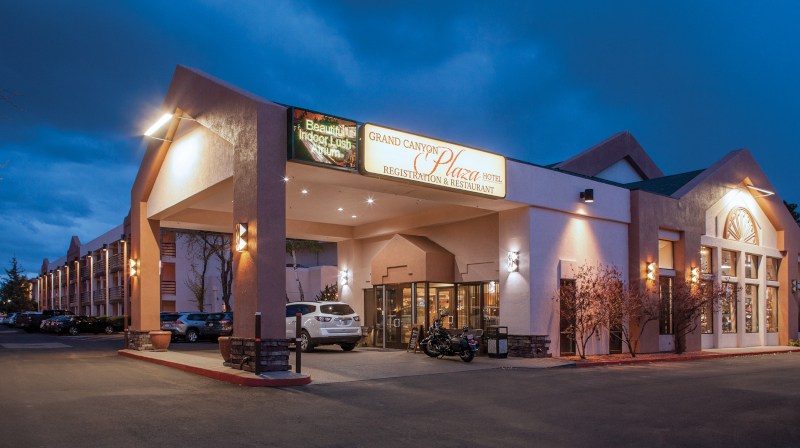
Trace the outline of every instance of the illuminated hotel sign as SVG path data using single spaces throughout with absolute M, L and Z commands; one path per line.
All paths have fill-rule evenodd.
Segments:
M 360 167 L 362 174 L 385 176 L 502 198 L 506 195 L 505 157 L 496 154 L 398 131 L 366 123 L 363 127 Z
M 307 162 L 353 169 L 357 168 L 357 123 L 352 121 L 328 115 L 297 108 L 291 108 L 291 135 L 288 158 Z

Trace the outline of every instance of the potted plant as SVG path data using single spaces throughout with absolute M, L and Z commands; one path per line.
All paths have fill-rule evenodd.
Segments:
M 231 363 L 231 348 L 232 346 L 231 341 L 231 337 L 226 336 L 222 336 L 218 338 L 219 348 L 221 354 L 223 358 L 226 363 Z
M 171 331 L 163 331 L 160 330 L 156 331 L 151 331 L 149 332 L 151 344 L 154 351 L 166 351 L 171 341 L 172 335 Z

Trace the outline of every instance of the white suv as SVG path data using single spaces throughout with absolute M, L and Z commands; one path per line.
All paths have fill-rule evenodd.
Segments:
M 344 351 L 349 351 L 355 348 L 362 335 L 360 318 L 348 304 L 340 302 L 329 302 L 294 302 L 286 304 L 286 330 L 287 338 L 292 339 L 296 338 L 296 314 L 301 313 L 301 322 L 302 326 L 300 347 L 303 352 L 312 351 L 316 345 L 328 345 L 337 344 L 341 346 Z

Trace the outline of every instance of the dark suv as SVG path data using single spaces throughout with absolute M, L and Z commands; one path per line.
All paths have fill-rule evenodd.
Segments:
M 63 310 L 45 310 L 41 312 L 29 312 L 18 314 L 15 320 L 15 327 L 22 329 L 27 333 L 31 333 L 40 330 L 40 325 L 42 321 L 57 316 L 74 315 L 74 312 Z
M 227 313 L 215 313 L 208 315 L 205 327 L 205 333 L 212 341 L 216 341 L 221 336 L 232 336 L 233 330 L 233 315 L 232 311 Z

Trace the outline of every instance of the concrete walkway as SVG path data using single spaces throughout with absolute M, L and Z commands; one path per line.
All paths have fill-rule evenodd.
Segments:
M 704 352 L 726 354 L 741 354 L 745 353 L 750 354 L 758 354 L 762 352 L 776 352 L 800 351 L 800 348 L 789 346 L 758 346 L 754 347 L 742 347 L 732 348 L 710 349 L 701 350 Z
M 687 352 L 680 355 L 666 353 L 662 353 L 657 356 L 652 357 L 648 357 L 649 354 L 643 354 L 642 357 L 630 358 L 600 359 L 596 360 L 580 361 L 575 364 L 576 367 L 593 367 L 615 365 L 652 363 L 663 362 L 687 361 L 733 357 L 766 355 L 769 354 L 780 354 L 800 352 L 800 348 L 785 346 L 758 346 L 756 347 L 748 347 L 717 349 L 709 349 L 698 352 Z
M 532 369 L 562 367 L 587 367 L 609 365 L 709 359 L 725 357 L 759 355 L 800 351 L 800 348 L 782 346 L 711 349 L 688 356 L 670 356 L 658 358 L 631 359 L 579 362 L 554 358 L 533 359 L 515 358 L 498 359 L 481 356 L 468 363 L 462 362 L 459 357 L 431 358 L 421 353 L 411 353 L 401 350 L 360 347 L 350 352 L 344 352 L 337 346 L 321 347 L 311 353 L 301 354 L 302 373 L 288 372 L 278 372 L 266 373 L 259 376 L 224 366 L 217 344 L 209 343 L 183 344 L 171 344 L 168 352 L 120 350 L 121 355 L 167 366 L 208 377 L 241 385 L 258 386 L 284 386 L 309 384 L 324 384 L 462 372 L 493 369 Z M 293 350 L 290 356 L 290 364 L 296 364 L 296 355 Z
M 359 347 L 350 352 L 344 352 L 337 346 L 326 346 L 301 355 L 302 374 L 310 377 L 313 384 L 322 384 L 390 378 L 504 368 L 518 368 L 531 369 L 570 366 L 574 365 L 573 361 L 548 358 L 540 359 L 528 359 L 518 358 L 496 359 L 483 356 L 477 357 L 470 363 L 465 363 L 457 357 L 431 358 L 419 352 L 415 354 L 400 350 Z M 216 344 L 208 343 L 184 344 L 171 344 L 168 352 L 140 352 L 125 350 L 119 354 L 137 354 L 149 361 L 158 360 L 160 364 L 178 368 L 184 364 L 218 372 L 240 372 L 221 365 L 223 361 Z M 290 355 L 290 364 L 296 364 L 296 355 L 293 349 Z M 242 371 L 237 376 L 255 376 Z
M 258 375 L 229 367 L 223 365 L 221 356 L 217 359 L 193 354 L 174 351 L 159 352 L 151 351 L 119 350 L 118 354 L 127 357 L 163 365 L 206 377 L 239 385 L 248 386 L 296 386 L 308 384 L 311 380 L 309 375 L 292 372 L 268 372 Z

